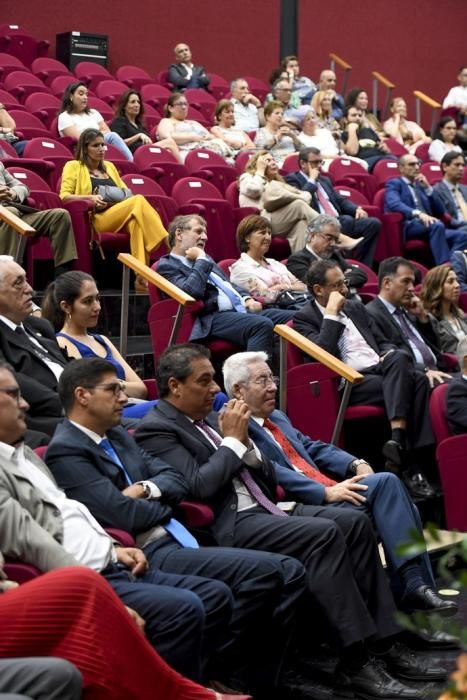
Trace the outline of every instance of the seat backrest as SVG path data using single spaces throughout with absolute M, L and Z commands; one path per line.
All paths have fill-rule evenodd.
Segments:
M 154 82 L 150 75 L 143 69 L 137 66 L 133 65 L 123 65 L 118 68 L 115 74 L 115 76 L 119 81 L 126 82 L 126 79 L 130 81 L 134 78 L 144 79 L 150 82 Z
M 217 264 L 222 270 L 228 279 L 230 279 L 230 275 L 231 267 L 236 261 L 236 259 L 234 258 L 229 258 L 218 261 Z
M 389 137 L 384 141 L 386 145 L 389 149 L 390 153 L 398 157 L 399 157 L 410 152 L 406 149 L 404 145 L 399 143 L 396 139 Z
M 346 187 L 341 185 L 336 185 L 335 189 L 340 195 L 351 200 L 355 204 L 359 206 L 367 206 L 370 204 L 366 196 L 360 191 L 350 187 Z
M 8 172 L 15 178 L 25 185 L 31 190 L 51 191 L 48 183 L 38 174 L 28 169 L 16 166 L 8 166 Z
M 122 176 L 122 179 L 135 194 L 152 195 L 166 196 L 166 194 L 162 187 L 149 177 L 137 173 L 133 174 L 126 174 Z
M 143 101 L 148 103 L 155 107 L 162 107 L 166 104 L 169 97 L 170 97 L 171 93 L 167 88 L 162 85 L 151 83 L 152 84 L 143 85 L 141 88 L 141 93 Z
M 5 90 L 13 92 L 13 94 L 28 94 L 32 92 L 50 92 L 49 88 L 36 76 L 24 70 L 16 70 L 18 71 L 13 71 L 6 76 L 3 82 Z
M 353 173 L 363 175 L 367 175 L 368 173 L 366 169 L 361 165 L 350 159 L 345 157 L 333 159 L 330 165 L 328 172 L 331 178 L 335 180 L 351 175 Z
M 17 25 L 2 24 L 0 30 L 0 46 L 2 50 L 4 49 L 21 60 L 25 66 L 30 66 L 34 59 L 41 56 L 46 56 L 50 45 L 49 41 L 36 39 Z
M 46 131 L 44 124 L 38 117 L 28 111 L 20 110 L 11 110 L 10 115 L 14 120 L 16 122 L 17 130 L 21 131 L 21 127 L 32 127 L 40 129 Z
M 41 57 L 34 60 L 31 65 L 31 72 L 47 84 L 50 84 L 53 79 L 59 75 L 68 75 L 71 83 L 74 79 L 74 77 L 70 72 L 68 68 L 62 63 L 55 58 Z
M 62 97 L 66 89 L 71 83 L 76 82 L 75 76 L 71 75 L 59 75 L 54 77 L 49 84 L 50 90 L 53 94 L 60 98 Z M 89 90 L 88 95 L 89 97 Z
M 47 109 L 53 109 L 56 113 L 59 110 L 61 103 L 57 96 L 49 93 L 30 93 L 25 100 L 24 105 L 29 112 L 34 113 Z
M 186 204 L 193 200 L 204 199 L 223 199 L 221 194 L 215 186 L 208 182 L 200 178 L 190 177 L 182 178 L 182 179 L 175 183 L 172 191 L 172 195 L 177 202 L 181 205 Z
M 416 148 L 415 153 L 416 157 L 423 162 L 425 162 L 429 160 L 429 150 L 430 144 L 428 143 L 422 143 Z
M 216 103 L 215 98 L 209 93 L 205 90 L 197 88 L 190 88 L 185 91 L 185 95 L 189 103 L 209 103 L 214 107 Z
M 209 150 L 200 148 L 201 149 L 196 149 L 189 152 L 185 160 L 185 165 L 187 168 L 189 173 L 202 169 L 207 169 L 212 165 L 227 166 L 225 159 L 220 155 Z
M 446 397 L 448 386 L 447 384 L 440 384 L 431 392 L 429 407 L 433 431 L 438 444 L 452 435 L 446 416 Z
M 243 78 L 248 84 L 250 92 L 256 96 L 263 103 L 270 90 L 270 88 L 267 83 L 253 76 L 244 76 Z
M 42 158 L 47 159 L 47 157 L 53 158 L 54 157 L 66 157 L 69 161 L 73 158 L 72 154 L 63 144 L 51 137 L 49 138 L 35 138 L 30 140 L 26 145 L 24 153 L 24 157 L 35 158 Z
M 443 175 L 440 164 L 430 161 L 426 161 L 428 162 L 423 163 L 420 169 L 421 174 L 425 176 L 430 184 L 431 185 L 435 184 L 443 179 Z
M 113 119 L 114 113 L 108 102 L 105 101 L 93 95 L 88 95 L 88 106 L 93 109 L 97 110 L 101 114 L 105 121 L 109 122 Z
M 170 162 L 177 164 L 178 162 L 174 155 L 168 150 L 152 144 L 148 144 L 139 147 L 135 152 L 134 157 L 134 161 L 140 169 L 148 168 L 159 163 Z
M 151 339 L 155 364 L 157 362 L 161 354 L 168 346 L 174 323 L 174 319 L 179 307 L 178 303 L 171 299 L 165 299 L 155 303 L 150 307 L 147 318 Z M 177 343 L 188 342 L 193 326 L 195 318 L 195 314 L 186 309 L 180 326 L 176 340 Z
M 243 174 L 248 163 L 253 154 L 246 151 L 241 151 L 237 156 L 235 160 L 235 166 L 239 174 Z
M 20 59 L 15 56 L 8 53 L 0 53 L 0 79 L 3 80 L 10 72 L 17 71 L 30 71 L 23 63 Z
M 335 374 L 325 366 L 315 362 L 293 366 L 287 373 L 287 414 L 295 428 L 315 439 L 330 443 L 339 408 L 339 401 L 336 378 Z
M 355 266 L 363 270 L 367 275 L 367 283 L 378 284 L 378 277 L 376 273 L 368 266 L 358 260 L 347 258 L 346 262 L 353 266 Z
M 380 211 L 381 214 L 383 214 L 385 210 L 384 204 L 385 196 L 385 190 L 383 189 L 379 189 L 375 194 L 373 201 L 373 205 L 377 207 Z
M 373 169 L 372 173 L 376 179 L 379 188 L 388 180 L 399 176 L 399 172 L 398 165 L 397 161 L 385 160 L 378 161 Z
M 285 173 L 291 173 L 295 172 L 299 170 L 298 158 L 298 154 L 292 154 L 287 156 L 284 161 L 282 165 L 281 170 Z
M 458 435 L 443 440 L 437 447 L 436 455 L 444 495 L 446 519 L 448 529 L 456 529 L 462 532 L 467 532 L 467 510 L 466 506 L 467 496 L 467 478 L 466 471 L 467 435 Z
M 17 98 L 6 90 L 0 89 L 0 102 L 5 106 L 7 110 L 14 109 L 21 109 L 22 107 L 19 102 Z
M 225 193 L 225 197 L 232 207 L 235 208 L 239 207 L 239 192 L 238 181 L 230 183 L 226 189 Z
M 109 79 L 112 79 L 112 76 L 108 69 L 101 65 L 97 63 L 89 61 L 83 61 L 75 65 L 74 72 L 78 79 L 83 80 L 86 78 L 96 75 L 108 76 Z
M 128 88 L 128 87 L 125 83 L 111 79 L 107 80 L 104 80 L 98 83 L 95 88 L 96 95 L 100 98 L 104 100 L 112 103 L 122 95 Z

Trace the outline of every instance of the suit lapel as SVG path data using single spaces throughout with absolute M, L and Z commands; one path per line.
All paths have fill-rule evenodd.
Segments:
M 344 308 L 345 314 L 351 319 L 355 326 L 369 346 L 376 352 L 379 353 L 379 349 L 377 345 L 376 341 L 374 337 L 371 333 L 368 328 L 361 326 L 358 312 L 353 305 L 349 304 L 348 308 Z
M 191 435 L 193 439 L 199 441 L 208 449 L 210 453 L 214 453 L 216 449 L 202 431 L 197 428 L 194 423 L 175 407 L 171 404 L 162 399 L 159 402 L 156 409 L 159 410 L 168 418 L 174 421 L 186 432 Z M 215 418 L 216 414 L 212 412 L 206 421 L 214 430 L 218 431 L 217 422 Z

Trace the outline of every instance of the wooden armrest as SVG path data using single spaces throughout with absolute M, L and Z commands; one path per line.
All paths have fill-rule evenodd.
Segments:
M 300 349 L 300 350 L 327 367 L 343 378 L 351 384 L 356 384 L 364 380 L 364 376 L 316 344 L 309 340 L 292 328 L 283 324 L 279 324 L 274 327 L 274 331 L 280 336 Z
M 391 89 L 395 87 L 395 85 L 384 76 L 380 73 L 376 71 L 372 71 L 372 76 L 386 87 Z
M 428 96 L 424 93 L 420 91 L 417 90 L 413 92 L 414 96 L 416 97 L 429 106 L 433 108 L 440 108 L 441 104 L 437 102 Z
M 148 281 L 148 283 L 153 284 L 162 292 L 183 306 L 197 303 L 196 299 L 187 294 L 175 285 L 128 253 L 120 253 L 117 259 L 136 273 Z
M 5 207 L 0 204 L 0 219 L 2 220 L 14 229 L 18 233 L 23 236 L 29 237 L 36 235 L 36 230 L 28 224 L 24 222 L 21 218 L 14 214 Z M 14 202 L 12 202 L 12 206 L 14 206 Z
M 335 53 L 331 53 L 330 52 L 329 57 L 336 62 L 339 66 L 345 70 L 349 70 L 353 67 L 349 64 L 343 59 L 336 54 Z

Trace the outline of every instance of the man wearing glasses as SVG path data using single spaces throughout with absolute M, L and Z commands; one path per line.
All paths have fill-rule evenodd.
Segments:
M 377 218 L 369 217 L 365 210 L 337 192 L 334 188 L 330 179 L 324 176 L 321 171 L 323 162 L 319 149 L 312 147 L 300 150 L 298 158 L 300 170 L 285 176 L 287 183 L 301 190 L 310 192 L 312 197 L 311 202 L 311 207 L 320 213 L 338 218 L 344 233 L 354 239 L 363 239 L 352 251 L 352 255 L 368 266 L 372 265 L 377 242 L 381 229 L 381 223 Z
M 428 240 L 436 265 L 442 264 L 450 260 L 451 251 L 464 250 L 467 246 L 467 235 L 465 231 L 446 228 L 440 219 L 445 213 L 443 203 L 426 178 L 420 171 L 420 162 L 413 154 L 407 154 L 400 157 L 399 162 L 400 177 L 388 180 L 385 184 L 385 211 L 401 213 L 404 218 L 403 230 L 405 239 L 415 238 Z
M 356 265 L 350 265 L 338 250 L 341 228 L 338 220 L 334 217 L 322 214 L 310 222 L 307 228 L 307 241 L 305 247 L 300 251 L 289 256 L 287 263 L 287 267 L 293 275 L 305 283 L 310 264 L 318 260 L 332 260 L 344 272 L 345 278 L 350 290 L 360 288 L 367 280 L 367 273 Z
M 28 427 L 51 435 L 58 421 L 62 419 L 63 413 L 57 390 L 58 380 L 67 361 L 57 343 L 51 323 L 43 319 L 31 316 L 33 291 L 27 280 L 25 270 L 17 264 L 11 256 L 0 256 L 0 358 L 9 363 L 15 370 L 22 393 L 30 407 L 27 414 Z

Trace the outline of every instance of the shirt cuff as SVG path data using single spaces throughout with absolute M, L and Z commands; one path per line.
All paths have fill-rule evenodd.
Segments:
M 237 455 L 239 459 L 243 460 L 244 455 L 247 453 L 248 449 L 242 442 L 237 439 L 233 437 L 227 437 L 223 438 L 220 446 L 224 446 L 230 449 Z
M 149 498 L 152 499 L 157 499 L 161 498 L 162 493 L 158 486 L 153 482 L 149 480 L 144 480 L 139 482 L 139 483 L 143 484 L 149 488 L 151 494 Z
M 345 325 L 345 321 L 343 317 L 338 315 L 330 314 L 325 313 L 323 317 L 324 319 L 336 321 L 344 325 Z

